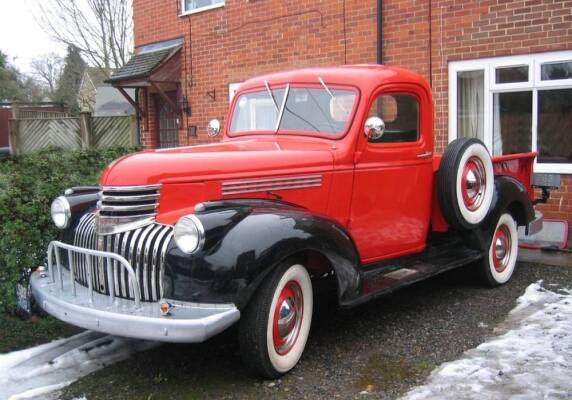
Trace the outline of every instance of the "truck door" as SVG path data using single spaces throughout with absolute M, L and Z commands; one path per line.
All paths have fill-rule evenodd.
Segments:
M 368 139 L 361 128 L 355 159 L 354 186 L 350 219 L 350 230 L 356 242 L 363 263 L 368 263 L 387 258 L 418 252 L 424 250 L 429 227 L 433 178 L 432 158 L 433 153 L 432 100 L 430 95 L 416 85 L 396 85 L 379 88 L 371 100 L 368 116 L 364 120 L 373 116 L 379 116 L 385 123 L 385 133 L 378 139 Z

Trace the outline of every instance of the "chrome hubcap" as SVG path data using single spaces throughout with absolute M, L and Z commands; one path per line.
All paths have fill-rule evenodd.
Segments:
M 273 339 L 275 351 L 281 355 L 287 354 L 293 347 L 299 335 L 303 317 L 303 298 L 302 291 L 299 285 L 296 281 L 289 281 L 284 287 L 280 294 L 274 311 L 273 326 Z
M 486 170 L 482 161 L 476 157 L 470 157 L 463 170 L 462 180 L 461 182 L 462 194 L 464 205 L 471 211 L 476 211 L 482 204 L 486 189 Z
M 508 227 L 503 224 L 497 228 L 494 236 L 491 250 L 493 253 L 492 255 L 494 267 L 497 272 L 501 273 L 507 268 L 511 261 L 512 241 L 511 233 Z

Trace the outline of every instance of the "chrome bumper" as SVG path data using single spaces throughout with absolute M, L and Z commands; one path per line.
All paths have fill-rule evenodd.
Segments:
M 541 231 L 543 227 L 543 216 L 542 212 L 538 211 L 535 211 L 535 215 L 534 219 L 530 222 L 528 224 L 526 228 L 526 234 L 527 236 L 535 234 Z
M 48 253 L 49 267 L 47 272 L 34 272 L 30 279 L 33 295 L 39 306 L 48 313 L 61 320 L 80 327 L 119 336 L 169 342 L 202 342 L 231 326 L 240 318 L 240 311 L 232 304 L 205 304 L 168 301 L 173 306 L 167 316 L 162 315 L 158 303 L 140 302 L 136 289 L 135 301 L 106 295 L 94 292 L 93 288 L 80 285 L 74 281 L 74 268 L 72 264 L 70 271 L 61 266 L 58 255 L 59 249 L 102 257 L 117 258 L 116 254 L 84 249 L 58 242 L 52 242 Z M 134 280 L 132 287 L 137 287 L 136 274 L 128 273 Z M 52 252 L 56 255 L 56 268 L 51 264 Z M 126 260 L 126 269 L 132 268 Z

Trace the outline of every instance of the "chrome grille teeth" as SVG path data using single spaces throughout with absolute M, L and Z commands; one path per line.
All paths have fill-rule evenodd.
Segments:
M 161 184 L 156 185 L 102 187 L 99 195 L 100 199 L 97 206 L 98 217 L 97 232 L 101 235 L 110 235 L 125 232 L 149 225 L 154 222 L 159 204 Z
M 130 262 L 135 271 L 138 278 L 143 301 L 158 301 L 162 295 L 162 280 L 165 257 L 169 241 L 172 237 L 172 227 L 156 224 L 147 227 L 111 235 L 100 236 L 103 240 L 103 250 L 121 255 Z M 106 262 L 98 263 L 95 257 L 90 256 L 93 270 L 92 281 L 94 287 L 97 292 L 110 295 L 112 289 L 115 296 L 132 299 L 133 294 L 128 282 L 128 278 L 124 268 L 119 268 L 116 262 L 110 262 L 111 271 L 114 275 L 114 288 L 109 288 L 108 266 Z M 97 237 L 95 227 L 95 215 L 91 213 L 83 216 L 76 227 L 73 244 L 79 247 L 97 249 Z M 88 287 L 87 274 L 87 260 L 85 255 L 76 254 L 73 255 L 76 267 L 76 281 L 84 286 Z

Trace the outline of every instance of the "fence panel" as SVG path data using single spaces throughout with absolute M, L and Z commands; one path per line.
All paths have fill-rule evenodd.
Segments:
M 126 147 L 131 145 L 132 130 L 134 127 L 132 123 L 132 117 L 128 116 L 115 116 L 111 117 L 92 117 L 91 121 L 91 125 L 94 147 L 98 149 L 105 148 L 117 147 L 121 146 Z
M 81 148 L 81 139 L 79 118 L 66 118 L 48 119 L 43 118 L 39 119 L 18 119 L 18 153 L 23 154 L 33 152 L 48 147 L 56 147 L 68 149 L 77 149 Z

